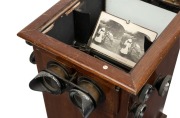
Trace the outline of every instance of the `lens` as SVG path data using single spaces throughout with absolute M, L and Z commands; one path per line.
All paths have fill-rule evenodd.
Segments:
M 53 91 L 58 91 L 60 89 L 60 85 L 55 79 L 48 77 L 43 77 L 43 82 L 45 87 L 50 90 Z
M 82 108 L 82 101 L 81 97 L 77 92 L 75 95 L 74 93 L 73 99 L 74 97 L 74 101 L 79 108 Z
M 65 86 L 64 82 L 60 80 L 60 79 L 49 72 L 43 71 L 41 71 L 30 83 L 29 85 L 32 90 L 40 91 L 44 92 L 48 92 L 52 94 L 62 94 L 60 93 L 64 92 L 65 88 Z
M 146 104 L 140 104 L 137 108 L 135 112 L 135 118 L 143 118 L 144 114 L 146 110 L 147 106 Z
M 105 97 L 103 92 L 98 86 L 95 82 L 85 77 L 82 77 L 78 79 L 78 85 L 90 94 L 90 96 L 94 99 L 92 100 L 96 103 L 94 104 L 96 105 L 102 102 L 103 100 L 104 102 Z
M 94 109 L 95 107 L 95 105 L 91 97 L 86 93 L 80 90 L 76 89 L 71 89 L 70 92 L 70 98 L 74 105 L 78 107 L 82 113 L 84 117 L 85 118 L 87 118 Z
M 88 103 L 92 104 L 91 103 L 93 104 L 93 102 L 91 98 L 89 97 L 90 96 L 80 90 L 76 89 L 71 89 L 70 92 L 70 96 L 71 100 L 75 105 L 81 109 L 83 105 L 88 104 L 86 103 L 90 104 Z

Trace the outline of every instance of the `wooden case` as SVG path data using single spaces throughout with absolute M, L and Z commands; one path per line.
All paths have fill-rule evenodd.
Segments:
M 19 36 L 29 42 L 33 45 L 37 67 L 39 72 L 42 70 L 46 69 L 47 63 L 50 61 L 55 61 L 59 63 L 63 63 L 69 67 L 74 68 L 77 72 L 81 74 L 89 77 L 96 81 L 98 85 L 102 88 L 106 96 L 106 100 L 95 109 L 90 116 L 90 118 L 95 118 L 99 117 L 108 118 L 130 118 L 134 117 L 132 108 L 138 104 L 139 104 L 138 99 L 139 94 L 144 85 L 149 84 L 154 85 L 159 76 L 172 75 L 175 65 L 180 45 L 180 13 L 176 16 L 149 49 L 142 58 L 131 71 L 127 72 L 112 65 L 104 61 L 100 60 L 85 53 L 79 50 L 74 48 L 65 41 L 61 41 L 61 37 L 57 40 L 56 38 L 46 34 L 42 32 L 44 32 L 57 20 L 72 14 L 73 10 L 80 5 L 80 0 L 61 0 L 24 29 L 18 33 L 18 37 Z M 48 93 L 43 93 L 44 98 L 47 112 L 48 118 L 81 118 L 82 116 L 78 109 L 71 103 L 67 91 L 61 95 L 52 95 Z M 144 118 L 151 118 L 155 117 L 158 118 L 162 118 L 166 117 L 162 112 L 166 98 L 166 96 L 162 97 L 158 95 L 158 91 L 154 89 L 151 96 L 145 103 L 147 106 L 144 116 Z M 67 35 L 65 38 L 72 38 L 67 34 L 73 31 L 67 31 L 71 29 L 65 28 L 65 27 L 70 25 L 66 19 L 60 30 L 65 30 L 61 36 Z M 108 69 L 103 69 L 104 65 L 108 67 Z

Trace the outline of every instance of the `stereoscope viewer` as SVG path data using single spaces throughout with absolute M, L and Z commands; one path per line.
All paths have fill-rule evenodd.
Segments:
M 100 117 L 105 118 L 166 118 L 166 115 L 162 112 L 165 102 L 167 94 L 171 81 L 180 45 L 180 13 L 174 13 L 156 6 L 150 4 L 139 0 L 61 0 L 51 8 L 44 13 L 33 22 L 18 33 L 18 36 L 26 40 L 26 43 L 32 46 L 34 50 L 30 56 L 30 61 L 37 66 L 39 73 L 31 80 L 29 85 L 32 90 L 43 92 L 44 99 L 48 118 L 96 118 Z M 88 42 L 92 35 L 97 23 L 99 16 L 102 11 L 124 19 L 155 31 L 158 35 L 155 41 L 150 45 L 145 53 L 133 68 L 129 68 L 110 59 L 93 50 L 88 46 Z M 144 12 L 149 12 L 148 17 L 142 15 L 139 11 Z M 164 19 L 160 18 L 164 14 Z

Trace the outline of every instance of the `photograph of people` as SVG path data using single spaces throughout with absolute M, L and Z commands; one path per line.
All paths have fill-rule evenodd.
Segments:
M 145 36 L 151 43 L 156 37 L 157 33 L 139 26 L 132 23 L 127 23 L 126 20 L 120 19 L 104 12 L 102 12 L 102 13 L 92 37 L 91 41 L 89 44 L 90 47 L 94 49 L 108 57 L 129 67 L 134 67 L 135 65 L 140 59 L 144 54 L 146 50 L 145 49 Z
M 98 44 L 102 43 L 103 39 L 104 41 L 105 35 L 105 28 L 100 28 L 96 35 L 96 38 L 95 36 L 94 41 Z
M 120 51 L 121 56 L 124 56 L 128 54 L 132 45 L 132 39 L 127 39 L 124 43 L 123 45 L 125 46 L 121 48 Z

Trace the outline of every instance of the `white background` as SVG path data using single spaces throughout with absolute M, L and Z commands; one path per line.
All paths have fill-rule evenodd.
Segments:
M 16 36 L 17 33 L 45 11 L 59 0 L 15 0 L 13 1 L 5 0 L 0 2 L 0 42 L 1 40 L 0 47 L 0 75 L 1 73 L 0 80 L 0 118 L 47 118 L 42 95 L 40 92 L 35 92 L 30 90 L 28 86 L 30 80 L 37 74 L 37 70 L 35 65 L 32 65 L 29 61 L 29 56 L 32 51 L 32 47 L 26 45 L 24 40 Z M 165 106 L 164 111 L 168 116 L 168 118 L 178 118 L 179 113 L 180 99 L 180 75 L 177 70 L 180 70 L 180 55 L 176 64 L 175 73 L 174 71 L 173 79 Z

